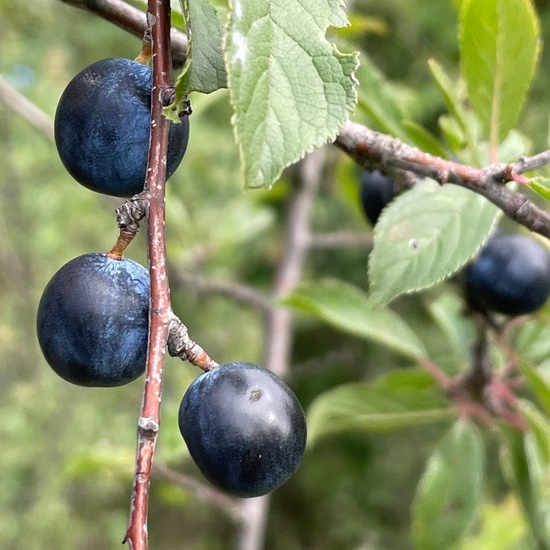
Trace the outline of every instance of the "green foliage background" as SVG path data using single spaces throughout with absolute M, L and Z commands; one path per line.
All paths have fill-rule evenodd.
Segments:
M 34 326 L 36 309 L 43 287 L 56 270 L 73 257 L 91 251 L 108 251 L 117 235 L 114 211 L 119 201 L 96 195 L 74 183 L 62 167 L 53 144 L 0 102 L 0 473 L 0 545 L 7 550 L 115 548 L 120 544 L 127 522 L 134 461 L 135 431 L 143 381 L 118 389 L 82 389 L 64 383 L 51 372 L 38 349 Z M 190 329 L 191 335 L 219 362 L 237 359 L 261 361 L 263 347 L 260 314 L 220 296 L 201 296 L 181 280 L 179 275 L 198 272 L 212 278 L 238 281 L 269 291 L 281 251 L 282 217 L 289 184 L 284 177 L 272 191 L 242 191 L 226 90 L 208 96 L 194 96 L 190 145 L 184 162 L 169 184 L 167 207 L 168 250 L 174 308 Z M 418 483 L 434 445 L 447 428 L 442 424 L 382 435 L 348 433 L 326 437 L 310 448 L 296 476 L 274 495 L 266 545 L 267 549 L 412 549 L 410 509 Z M 0 0 L 0 74 L 52 117 L 64 86 L 77 71 L 99 58 L 113 56 L 136 57 L 140 41 L 95 16 L 51 0 L 20 2 Z M 444 111 L 444 104 L 430 75 L 426 60 L 433 56 L 448 69 L 458 74 L 457 3 L 449 0 L 397 0 L 385 3 L 359 0 L 354 5 L 352 30 L 333 31 L 332 39 L 344 39 L 365 50 L 391 81 L 393 90 L 409 116 L 437 133 L 437 117 Z M 370 380 L 397 367 L 409 366 L 411 360 L 383 346 L 341 333 L 324 324 L 299 317 L 290 383 L 307 409 L 316 396 L 343 383 Z M 149 527 L 151 548 L 169 550 L 180 548 L 228 549 L 234 530 L 230 518 L 198 502 L 191 494 L 159 480 L 153 480 Z M 327 163 L 331 169 L 315 203 L 314 228 L 320 231 L 372 231 L 360 214 L 357 198 L 358 169 L 334 149 L 327 149 Z M 499 471 L 488 468 L 490 494 L 484 509 L 485 530 L 462 548 L 524 548 L 524 523 L 515 501 L 506 496 Z M 193 476 L 196 472 L 177 430 L 176 414 L 183 391 L 198 372 L 190 366 L 168 358 L 165 377 L 162 426 L 157 459 Z M 458 303 L 451 284 L 427 297 L 423 295 L 403 298 L 395 306 L 413 326 L 430 353 L 450 372 L 458 370 L 460 353 L 450 353 L 440 324 L 434 321 L 434 307 Z M 366 289 L 367 249 L 315 251 L 307 264 L 307 278 L 336 277 Z M 546 147 L 548 130 L 550 54 L 543 49 L 539 71 L 519 125 L 538 151 Z M 492 527 L 498 530 L 516 528 L 503 546 L 479 546 L 480 537 Z M 550 33 L 550 1 L 535 2 L 546 38 Z M 145 263 L 145 240 L 139 236 L 128 255 Z

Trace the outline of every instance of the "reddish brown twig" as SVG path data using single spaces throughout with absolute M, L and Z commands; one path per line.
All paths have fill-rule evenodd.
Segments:
M 547 151 L 529 159 L 524 158 L 514 164 L 494 164 L 480 169 L 434 156 L 406 144 L 392 137 L 372 130 L 355 122 L 347 122 L 334 143 L 360 164 L 368 168 L 390 167 L 413 172 L 418 175 L 432 178 L 440 183 L 452 183 L 466 188 L 483 196 L 498 207 L 509 217 L 533 231 L 550 238 L 550 214 L 539 207 L 523 194 L 515 192 L 502 184 L 511 181 L 523 184 L 529 181 L 519 173 L 540 166 L 550 161 L 550 155 Z
M 457 403 L 459 415 L 469 418 L 476 418 L 487 427 L 491 427 L 495 419 L 500 419 L 517 429 L 526 431 L 527 427 L 519 412 L 518 401 L 513 389 L 517 386 L 517 379 L 502 380 L 501 372 L 493 370 L 489 350 L 489 343 L 488 334 L 490 328 L 501 338 L 500 345 L 504 345 L 502 330 L 488 315 L 476 314 L 472 316 L 477 328 L 477 336 L 472 348 L 472 360 L 467 370 L 448 381 L 436 378 L 449 398 Z M 511 353 L 515 354 L 507 345 L 502 348 Z
M 201 502 L 214 507 L 225 513 L 236 522 L 241 521 L 240 503 L 239 499 L 227 495 L 209 485 L 203 483 L 192 477 L 183 474 L 170 468 L 165 464 L 156 461 L 153 467 L 153 475 L 159 478 L 175 485 L 186 491 L 190 492 Z
M 148 27 L 146 19 L 142 11 L 122 0 L 60 0 L 65 3 L 92 12 L 109 21 L 140 38 L 142 38 Z M 171 29 L 171 46 L 174 65 L 178 67 L 184 64 L 187 54 L 187 37 L 184 33 Z
M 146 550 L 148 542 L 147 531 L 148 498 L 154 452 L 160 424 L 160 410 L 164 356 L 171 318 L 169 288 L 166 265 L 165 224 L 165 188 L 169 122 L 162 113 L 166 98 L 170 95 L 173 85 L 170 54 L 170 3 L 154 0 L 149 0 L 147 17 L 152 39 L 153 57 L 153 81 L 151 113 L 151 134 L 146 181 L 143 196 L 149 200 L 148 219 L 148 245 L 151 282 L 149 341 L 144 392 L 141 412 L 138 423 L 138 437 L 136 463 L 129 526 L 124 540 L 132 550 Z

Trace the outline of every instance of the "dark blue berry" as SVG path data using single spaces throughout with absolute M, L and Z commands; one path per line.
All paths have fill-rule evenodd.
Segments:
M 149 67 L 131 60 L 122 58 L 108 58 L 92 64 L 74 77 L 63 92 L 55 116 L 55 140 L 60 157 L 67 170 L 78 182 L 90 189 L 105 194 L 123 197 L 129 197 L 142 191 L 145 180 L 149 145 L 152 72 Z M 167 165 L 167 177 L 171 176 L 180 164 L 187 146 L 189 129 L 188 116 L 182 116 L 180 124 L 170 123 Z
M 37 335 L 44 357 L 55 372 L 69 382 L 84 386 L 118 386 L 128 383 L 140 376 L 145 370 L 148 330 L 149 292 L 149 273 L 143 266 L 129 259 L 116 260 L 98 252 L 77 257 L 66 264 L 55 274 L 46 287 L 39 304 L 37 318 Z
M 288 480 L 297 467 L 303 455 L 306 441 L 306 424 L 302 407 L 291 389 L 279 378 L 271 372 L 251 363 L 235 362 L 222 365 L 198 377 L 191 385 L 183 397 L 179 412 L 179 427 L 193 459 L 206 478 L 221 490 L 240 497 L 255 497 L 272 491 Z
M 467 300 L 473 308 L 483 311 L 492 311 L 509 315 L 518 315 L 531 313 L 540 308 L 546 301 L 550 294 L 550 256 L 546 248 L 529 236 L 514 234 L 507 235 L 499 234 L 489 240 L 477 259 L 465 268 L 464 281 Z
M 379 170 L 364 172 L 361 180 L 360 197 L 363 210 L 367 218 L 374 227 L 383 208 L 394 199 L 397 194 L 395 188 L 393 179 L 383 175 Z

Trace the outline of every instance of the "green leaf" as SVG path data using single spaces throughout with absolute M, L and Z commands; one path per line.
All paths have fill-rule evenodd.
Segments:
M 474 340 L 475 336 L 475 330 L 471 320 L 464 315 L 464 301 L 462 296 L 452 294 L 447 292 L 439 295 L 433 300 L 428 301 L 427 306 L 428 310 L 436 323 L 444 334 L 449 345 L 458 358 L 462 365 L 469 363 L 471 352 L 471 344 Z
M 235 0 L 230 11 L 225 48 L 225 57 L 231 101 L 234 111 L 233 122 L 246 187 L 269 186 L 277 179 L 285 167 L 299 160 L 308 152 L 334 138 L 353 110 L 356 102 L 354 73 L 357 67 L 357 55 L 343 55 L 325 39 L 325 31 L 330 24 L 338 27 L 348 25 L 340 0 L 311 1 L 306 4 L 297 0 L 287 0 L 283 3 L 266 0 Z
M 526 155 L 532 149 L 532 140 L 517 130 L 511 130 L 500 145 L 498 158 L 498 162 L 509 163 L 515 162 L 518 158 Z M 490 162 L 490 158 L 487 154 L 487 162 Z
M 454 83 L 441 66 L 435 60 L 431 59 L 428 63 L 432 76 L 444 98 L 452 117 L 440 117 L 439 123 L 451 145 L 456 149 L 467 144 L 474 164 L 479 165 L 481 164 L 477 149 L 479 138 L 479 123 L 473 113 L 465 108 L 463 104 L 465 99 L 461 91 L 464 86 L 462 80 Z
M 129 467 L 131 467 L 135 456 L 135 451 L 131 448 L 103 448 L 97 447 L 89 450 L 76 452 L 70 456 L 64 466 L 63 475 L 69 480 L 79 477 L 91 477 L 98 474 L 106 475 L 107 471 L 110 475 L 115 474 L 126 477 L 127 472 Z
M 522 361 L 519 365 L 520 371 L 526 379 L 529 385 L 536 395 L 543 409 L 547 415 L 550 415 L 550 386 L 549 382 L 537 368 L 537 367 L 528 362 Z
M 409 137 L 409 139 L 413 144 L 429 154 L 446 158 L 447 153 L 436 138 L 425 128 L 414 121 L 408 120 L 404 120 L 403 125 Z
M 398 296 L 430 287 L 453 274 L 477 253 L 486 240 L 500 215 L 499 209 L 477 194 L 454 185 L 440 185 L 428 179 L 418 183 L 410 190 L 394 199 L 384 210 L 375 227 L 374 245 L 369 264 L 372 299 L 377 304 L 386 303 Z
M 403 114 L 398 104 L 393 97 L 391 90 L 385 77 L 366 55 L 362 54 L 360 58 L 360 65 L 357 71 L 357 77 L 360 83 L 358 108 L 369 117 L 370 124 L 377 129 L 405 141 L 408 141 L 408 136 L 402 125 Z
M 424 346 L 411 329 L 402 320 L 397 314 L 389 310 L 380 308 L 375 309 L 364 293 L 359 289 L 347 283 L 332 279 L 326 279 L 315 283 L 303 284 L 285 298 L 283 302 L 296 308 L 314 315 L 338 329 L 360 337 L 378 342 L 395 351 L 412 359 L 418 359 L 427 356 Z
M 352 38 L 359 40 L 363 40 L 366 34 L 373 34 L 383 36 L 387 36 L 389 33 L 389 27 L 387 22 L 381 18 L 366 15 L 355 12 L 349 14 L 349 19 L 350 25 L 347 27 L 335 30 L 334 33 L 341 37 L 349 39 Z
M 456 412 L 429 375 L 416 367 L 405 370 L 396 370 L 369 383 L 357 383 L 342 385 L 319 396 L 311 406 L 308 412 L 308 438 L 310 444 L 322 436 L 348 431 L 383 432 L 419 425 L 456 419 Z
M 482 498 L 484 455 L 483 440 L 476 425 L 459 420 L 437 445 L 420 482 L 413 506 L 413 536 L 417 550 L 446 550 L 458 542 L 476 517 Z
M 550 201 L 550 178 L 535 177 L 529 181 L 528 186 L 535 192 L 542 197 L 547 201 Z
M 227 247 L 236 244 L 252 240 L 259 235 L 269 227 L 273 225 L 274 219 L 274 214 L 272 210 L 261 205 L 251 202 L 245 202 L 237 198 L 227 202 L 224 207 L 224 215 L 222 215 L 216 224 L 211 224 L 208 239 L 208 245 L 212 247 Z
M 466 132 L 467 128 L 467 124 L 466 115 L 461 100 L 458 95 L 456 83 L 452 81 L 443 68 L 436 60 L 430 59 L 428 62 L 428 66 L 435 81 L 446 102 L 449 111 L 460 126 L 463 132 Z
M 491 141 L 495 145 L 501 142 L 515 125 L 525 101 L 527 91 L 533 78 L 535 67 L 540 51 L 540 32 L 538 20 L 530 0 L 465 0 L 461 7 L 459 36 L 462 70 L 466 83 L 471 104 Z
M 486 503 L 482 510 L 480 525 L 476 525 L 475 532 L 461 540 L 457 550 L 534 550 L 533 546 L 528 546 L 526 523 L 518 501 L 512 494 L 508 494 L 506 498 L 495 503 Z
M 550 462 L 550 427 L 547 420 L 531 402 L 524 399 L 519 401 L 520 410 L 523 416 L 526 420 L 528 424 L 542 460 L 547 466 Z
M 223 28 L 216 9 L 206 0 L 181 0 L 182 9 L 187 21 L 189 41 L 189 64 L 183 69 L 176 82 L 177 103 L 185 96 L 192 91 L 211 93 L 218 89 L 227 87 L 222 45 L 223 37 Z M 188 10 L 184 9 L 187 2 Z
M 540 363 L 550 358 L 550 325 L 548 316 L 542 315 L 522 323 L 513 333 L 513 348 L 519 354 L 522 359 L 536 363 Z
M 550 466 L 550 428 L 546 419 L 529 402 L 521 401 L 520 406 L 523 415 L 530 427 L 530 431 L 523 433 L 512 430 L 506 430 L 501 453 L 501 460 L 503 471 L 508 481 L 514 488 L 522 503 L 525 513 L 537 542 L 537 547 L 546 550 L 550 548 L 550 480 L 548 473 Z
M 452 150 L 457 151 L 463 149 L 468 143 L 463 130 L 454 117 L 446 115 L 441 115 L 438 120 L 438 123 L 444 137 Z

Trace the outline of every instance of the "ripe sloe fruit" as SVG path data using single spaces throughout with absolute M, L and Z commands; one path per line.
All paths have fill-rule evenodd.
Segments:
M 544 247 L 531 237 L 517 234 L 500 234 L 491 238 L 477 259 L 464 269 L 464 283 L 467 301 L 473 308 L 483 311 L 492 311 L 509 315 L 520 315 L 533 312 L 544 304 L 550 294 L 550 255 Z
M 377 170 L 364 172 L 361 181 L 360 194 L 361 204 L 364 212 L 371 225 L 375 225 L 383 208 L 397 196 L 394 186 L 394 181 Z
M 149 67 L 131 60 L 122 58 L 107 58 L 92 64 L 74 77 L 63 92 L 55 114 L 55 140 L 60 157 L 67 170 L 79 183 L 92 190 L 114 196 L 129 197 L 142 191 L 145 181 L 151 122 L 150 110 L 151 106 L 152 72 Z M 171 176 L 180 164 L 187 146 L 189 129 L 188 116 L 182 116 L 180 124 L 170 123 L 167 163 L 167 178 Z
M 140 376 L 145 370 L 148 333 L 149 293 L 149 273 L 143 266 L 129 259 L 116 260 L 99 253 L 84 254 L 68 262 L 55 274 L 46 287 L 39 304 L 37 318 L 37 333 L 40 346 L 48 363 L 59 376 L 72 383 L 84 386 L 117 386 L 126 384 Z
M 306 424 L 302 407 L 291 389 L 273 373 L 254 364 L 241 362 L 235 362 L 222 365 L 198 377 L 190 386 L 184 396 L 179 409 L 179 427 L 193 459 L 206 478 L 221 490 L 240 497 L 253 497 L 271 492 L 290 478 L 302 458 L 306 441 Z

